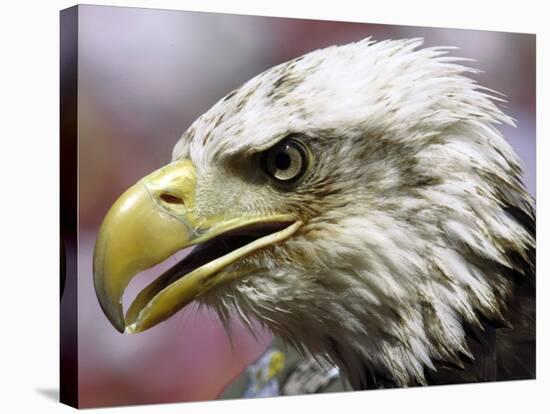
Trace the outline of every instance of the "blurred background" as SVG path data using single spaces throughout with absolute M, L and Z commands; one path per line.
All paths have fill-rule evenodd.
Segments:
M 92 279 L 92 254 L 97 231 L 103 217 L 118 195 L 143 176 L 169 162 L 174 144 L 195 119 L 226 94 L 253 76 L 275 65 L 321 47 L 357 41 L 371 35 L 375 40 L 424 37 L 426 46 L 458 46 L 452 54 L 476 59 L 470 65 L 485 71 L 475 77 L 483 85 L 507 95 L 505 111 L 518 121 L 517 128 L 505 127 L 501 129 L 524 162 L 526 186 L 535 197 L 535 36 L 523 34 L 291 19 L 98 6 L 79 6 L 79 255 L 78 259 L 79 377 L 80 402 L 82 407 L 215 399 L 228 382 L 261 353 L 271 340 L 269 332 L 258 330 L 256 339 L 235 320 L 232 342 L 214 313 L 192 306 L 147 332 L 131 336 L 118 334 L 104 316 L 96 299 Z M 139 276 L 124 297 L 131 298 L 162 269 L 156 268 Z

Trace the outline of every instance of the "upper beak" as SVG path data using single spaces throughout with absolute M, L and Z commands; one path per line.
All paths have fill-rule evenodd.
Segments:
M 195 200 L 196 178 L 194 166 L 188 159 L 172 163 L 150 174 L 131 187 L 116 201 L 107 214 L 100 228 L 94 252 L 94 283 L 97 296 L 104 313 L 118 331 L 136 332 L 144 330 L 166 319 L 203 293 L 217 285 L 241 276 L 237 273 L 223 271 L 229 264 L 260 249 L 288 238 L 300 227 L 301 222 L 292 216 L 285 214 L 239 217 L 214 216 L 208 217 L 197 217 L 194 210 Z M 156 265 L 183 248 L 212 240 L 218 236 L 245 229 L 249 234 L 252 228 L 261 236 L 219 257 L 214 257 L 210 251 L 206 257 L 211 261 L 193 258 L 199 267 L 175 266 L 144 289 L 133 302 L 125 317 L 122 305 L 122 296 L 131 279 L 140 272 Z M 211 248 L 216 248 L 216 243 L 210 242 Z

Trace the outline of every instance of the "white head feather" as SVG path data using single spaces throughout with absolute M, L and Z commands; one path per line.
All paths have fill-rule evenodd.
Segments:
M 459 59 L 446 56 L 446 48 L 420 48 L 422 39 L 374 42 L 367 38 L 361 42 L 318 50 L 263 72 L 217 103 L 191 126 L 174 148 L 173 158 L 191 158 L 197 168 L 198 184 L 196 214 L 290 211 L 301 215 L 306 223 L 301 232 L 284 244 L 272 247 L 247 260 L 257 269 L 243 279 L 209 293 L 202 301 L 215 307 L 224 319 L 235 309 L 245 321 L 255 317 L 295 345 L 334 360 L 354 379 L 365 364 L 374 370 L 388 373 L 397 384 L 423 383 L 425 368 L 433 368 L 433 361 L 454 360 L 459 353 L 468 354 L 463 323 L 477 324 L 480 316 L 499 318 L 511 293 L 511 281 L 490 264 L 513 268 L 508 253 L 511 248 L 521 254 L 535 245 L 533 238 L 505 208 L 509 206 L 531 214 L 532 201 L 520 181 L 520 161 L 494 125 L 513 122 L 493 102 L 499 100 L 464 75 L 475 71 L 458 64 Z M 290 134 L 300 135 L 313 153 L 312 172 L 292 191 L 280 192 L 254 170 L 253 157 Z

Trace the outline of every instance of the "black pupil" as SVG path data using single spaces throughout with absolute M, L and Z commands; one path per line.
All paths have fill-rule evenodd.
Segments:
M 275 165 L 278 170 L 285 170 L 289 168 L 291 163 L 291 159 L 289 155 L 285 152 L 278 152 L 275 158 Z

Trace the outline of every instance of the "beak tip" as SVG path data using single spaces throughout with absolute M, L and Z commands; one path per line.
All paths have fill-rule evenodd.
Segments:
M 120 333 L 124 333 L 125 331 L 126 325 L 124 319 L 122 315 L 122 312 L 112 312 L 104 311 L 104 312 L 107 317 L 107 318 L 114 328 Z
M 116 330 L 121 333 L 124 333 L 126 324 L 123 311 L 121 300 L 117 300 L 117 294 L 114 294 L 107 290 L 104 281 L 104 274 L 103 269 L 95 264 L 96 258 L 98 256 L 94 250 L 94 268 L 93 272 L 94 280 L 94 286 L 97 298 L 100 306 L 107 319 Z
M 127 332 L 124 325 L 117 325 L 113 324 L 113 325 L 118 332 L 122 334 L 126 333 Z

